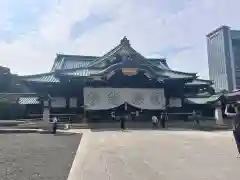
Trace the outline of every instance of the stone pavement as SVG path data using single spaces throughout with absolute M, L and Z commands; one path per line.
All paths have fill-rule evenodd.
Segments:
M 60 133 L 56 135 L 49 134 L 31 133 L 2 133 L 0 136 L 0 180 L 66 180 L 68 176 L 75 154 L 80 142 L 81 134 L 69 134 Z
M 95 179 L 104 180 L 152 180 L 202 180 L 227 180 L 225 179 L 238 180 L 240 177 L 240 158 L 236 158 L 236 149 L 231 132 L 208 132 L 186 131 L 155 131 L 151 130 L 137 131 L 133 131 L 129 130 L 124 132 L 118 131 L 92 132 L 86 131 L 84 134 L 69 175 L 68 180 L 91 180 Z

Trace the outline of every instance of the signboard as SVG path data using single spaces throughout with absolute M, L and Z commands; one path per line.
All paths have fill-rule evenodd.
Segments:
M 129 76 L 136 75 L 138 70 L 137 68 L 122 68 L 122 73 Z

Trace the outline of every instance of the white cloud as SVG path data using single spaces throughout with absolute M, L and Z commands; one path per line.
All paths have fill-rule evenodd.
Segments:
M 94 0 L 90 0 L 82 2 L 77 0 L 68 1 L 61 0 L 51 10 L 41 16 L 37 31 L 24 35 L 10 44 L 0 41 L 0 50 L 1 56 L 0 63 L 10 67 L 13 72 L 17 72 L 24 74 L 46 72 L 52 64 L 56 53 L 61 52 L 92 55 L 101 54 L 109 50 L 119 43 L 120 39 L 126 35 L 130 40 L 133 47 L 141 53 L 146 56 L 155 54 L 166 49 L 186 47 L 187 46 L 194 47 L 178 53 L 170 55 L 166 57 L 171 67 L 178 70 L 194 72 L 198 73 L 204 78 L 208 77 L 207 57 L 206 48 L 206 40 L 205 35 L 212 30 L 222 24 L 233 26 L 233 28 L 240 28 L 238 17 L 240 13 L 238 9 L 240 2 L 237 0 L 185 0 L 180 4 L 178 0 L 149 0 L 148 4 L 142 0 L 125 0 L 124 2 L 120 0 L 106 0 L 100 1 Z M 91 13 L 98 14 L 107 14 L 111 16 L 112 21 L 107 22 L 85 33 L 73 41 L 70 37 L 70 33 L 75 24 L 83 20 Z

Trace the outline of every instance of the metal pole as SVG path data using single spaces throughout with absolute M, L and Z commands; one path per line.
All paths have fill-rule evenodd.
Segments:
M 86 114 L 86 106 L 84 104 L 83 108 L 84 112 L 83 122 L 86 123 L 86 117 L 87 119 Z

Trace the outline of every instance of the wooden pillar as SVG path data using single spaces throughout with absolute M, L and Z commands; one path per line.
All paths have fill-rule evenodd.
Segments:
M 43 121 L 45 122 L 49 122 L 50 118 L 50 104 L 49 99 L 43 99 Z
M 64 96 L 64 97 L 66 101 L 66 108 L 69 112 L 70 106 L 70 97 L 67 95 L 68 96 Z
M 216 125 L 220 125 L 218 126 L 224 125 L 224 122 L 222 114 L 222 108 L 218 103 L 217 106 L 215 108 L 215 115 Z

